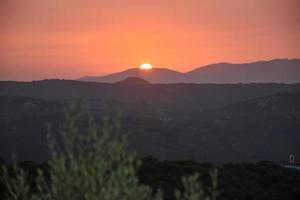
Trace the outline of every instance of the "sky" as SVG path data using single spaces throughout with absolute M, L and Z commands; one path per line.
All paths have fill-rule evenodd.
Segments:
M 101 75 L 121 71 L 129 68 L 136 67 L 143 63 L 149 63 L 156 67 L 166 67 L 183 72 L 212 63 L 221 62 L 239 63 L 278 58 L 300 58 L 300 0 L 295 0 L 0 0 L 0 80 L 36 80 L 50 78 L 59 78 L 72 79 L 87 75 Z

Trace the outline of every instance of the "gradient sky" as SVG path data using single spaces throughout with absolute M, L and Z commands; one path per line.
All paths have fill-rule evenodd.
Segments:
M 300 0 L 295 0 L 0 0 L 0 80 L 28 80 L 50 78 L 76 78 L 86 75 L 99 75 L 118 71 L 137 66 L 145 62 L 151 63 L 155 67 L 167 67 L 184 72 L 211 63 L 223 61 L 237 63 L 276 58 L 300 58 Z

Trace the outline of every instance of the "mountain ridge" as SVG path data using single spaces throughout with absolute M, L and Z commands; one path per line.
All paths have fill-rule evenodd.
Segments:
M 250 82 L 259 83 L 295 83 L 300 82 L 300 59 L 295 58 L 293 59 L 287 59 L 278 59 L 258 61 L 253 62 L 236 64 L 224 62 L 211 64 L 196 68 L 185 73 L 167 68 L 154 68 L 150 70 L 142 70 L 138 68 L 131 68 L 123 71 L 102 76 L 85 76 L 77 80 L 81 81 L 114 83 L 125 79 L 129 77 L 138 77 L 150 82 L 151 83 L 178 83 L 182 82 L 187 83 L 252 83 Z

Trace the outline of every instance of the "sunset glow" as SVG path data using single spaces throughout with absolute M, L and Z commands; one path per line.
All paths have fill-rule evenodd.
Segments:
M 140 65 L 140 69 L 142 69 L 147 70 L 152 69 L 152 65 L 147 63 L 143 63 L 145 64 Z
M 143 1 L 137 0 L 120 0 L 116 1 L 100 0 L 5 0 L 0 0 L 0 7 L 0 80 L 27 80 L 51 78 L 77 78 L 87 75 L 102 75 L 120 71 L 136 66 L 145 60 L 151 60 L 152 64 L 158 67 L 166 67 L 183 72 L 212 63 L 221 62 L 241 63 L 278 58 L 300 58 L 300 13 L 298 9 L 300 5 L 298 0 L 230 0 L 226 1 L 212 0 L 164 0 Z

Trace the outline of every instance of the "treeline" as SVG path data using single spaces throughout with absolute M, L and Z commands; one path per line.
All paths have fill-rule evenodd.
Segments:
M 140 183 L 151 187 L 154 191 L 159 190 L 164 191 L 164 200 L 171 200 L 175 199 L 174 192 L 177 188 L 183 190 L 182 182 L 182 178 L 193 174 L 197 171 L 200 175 L 199 180 L 201 183 L 205 192 L 209 192 L 210 187 L 205 187 L 211 185 L 211 180 L 209 172 L 214 168 L 218 168 L 218 200 L 230 200 L 234 199 L 245 200 L 265 200 L 300 199 L 300 172 L 293 169 L 288 169 L 272 162 L 265 161 L 254 163 L 230 163 L 219 166 L 215 166 L 211 163 L 198 163 L 194 161 L 160 161 L 150 156 L 148 156 L 142 159 L 141 166 L 137 172 L 137 176 Z M 47 163 L 38 164 L 28 161 L 26 162 L 19 162 L 19 166 L 28 173 L 29 182 L 33 183 L 37 175 L 38 169 L 42 169 L 47 175 L 48 168 Z M 1 189 L 0 199 L 4 199 L 4 192 L 5 186 L 1 175 L 1 180 L 0 191 Z M 1 162 L 2 167 L 5 162 Z
M 285 168 L 273 162 L 265 161 L 261 162 L 253 163 L 228 163 L 218 167 L 218 200 L 225 200 L 239 199 L 246 200 L 251 199 L 260 200 L 265 200 L 300 199 L 300 171 Z M 194 161 L 159 161 L 152 157 L 144 158 L 138 174 L 139 180 L 143 183 L 155 188 L 164 188 L 165 194 L 165 199 L 173 199 L 173 192 L 174 188 L 182 188 L 180 180 L 182 176 L 190 175 L 198 171 L 201 176 L 200 179 L 206 190 L 205 185 L 210 185 L 209 172 L 212 168 L 217 167 L 210 163 L 198 163 Z

